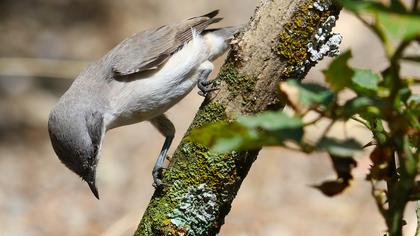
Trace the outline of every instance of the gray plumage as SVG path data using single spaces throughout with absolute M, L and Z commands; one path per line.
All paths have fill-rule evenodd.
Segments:
M 185 20 L 181 22 L 152 29 L 137 33 L 122 42 L 110 52 L 112 59 L 112 69 L 119 75 L 126 75 L 145 70 L 155 69 L 164 62 L 176 51 L 186 43 L 192 40 L 193 35 L 191 29 L 195 29 L 198 34 L 205 30 L 209 25 L 220 21 L 223 18 L 212 18 L 217 15 L 218 11 L 214 11 L 201 17 L 196 17 Z M 142 48 L 138 46 L 142 44 Z
M 241 27 L 232 27 L 206 30 L 209 25 L 222 20 L 216 17 L 218 10 L 205 15 L 184 20 L 180 22 L 152 29 L 137 33 L 120 43 L 101 58 L 87 67 L 75 80 L 71 86 L 61 98 L 51 112 L 49 117 L 48 128 L 53 147 L 58 157 L 66 166 L 85 180 L 98 199 L 98 193 L 95 183 L 96 169 L 102 142 L 105 132 L 110 129 L 147 120 L 151 122 L 166 138 L 153 172 L 154 182 L 157 188 L 164 186 L 160 180 L 163 161 L 176 131 L 173 125 L 163 113 L 188 94 L 198 82 L 202 95 L 211 90 L 206 80 L 213 69 L 212 61 L 223 53 L 228 47 L 229 42 L 232 37 Z

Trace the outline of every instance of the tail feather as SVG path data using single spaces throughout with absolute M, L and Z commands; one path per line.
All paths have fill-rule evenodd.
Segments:
M 246 25 L 240 25 L 236 26 L 233 26 L 220 28 L 208 29 L 204 30 L 202 34 L 212 33 L 223 38 L 227 40 L 233 38 L 234 35 L 242 30 L 245 26 Z
M 229 47 L 229 43 L 233 38 L 233 36 L 244 28 L 244 25 L 240 25 L 238 26 L 234 26 L 221 28 L 211 29 L 207 29 L 202 32 L 202 34 L 208 46 L 209 52 L 209 60 L 212 61 L 223 54 Z
M 219 11 L 218 9 L 216 10 L 214 10 L 206 14 L 196 17 L 193 17 L 186 19 L 189 20 L 196 18 L 200 18 L 204 17 L 209 18 L 214 18 L 217 14 L 218 16 Z
M 218 16 L 219 10 L 218 8 L 217 10 L 213 10 L 213 11 L 202 16 L 200 17 L 207 17 L 212 18 L 216 16 L 217 14 Z

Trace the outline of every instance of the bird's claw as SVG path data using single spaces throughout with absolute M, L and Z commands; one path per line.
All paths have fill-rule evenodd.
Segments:
M 154 182 L 153 185 L 154 188 L 159 190 L 160 189 L 164 189 L 162 188 L 166 185 L 162 182 L 163 174 L 163 170 L 166 168 L 161 167 L 153 170 L 153 174 L 152 172 Z
M 214 80 L 200 80 L 197 85 L 200 91 L 198 91 L 198 94 L 201 96 L 205 97 L 209 92 L 214 91 L 219 89 L 214 87 L 213 86 Z

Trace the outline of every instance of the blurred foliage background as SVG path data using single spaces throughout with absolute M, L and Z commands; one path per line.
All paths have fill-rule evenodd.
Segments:
M 151 171 L 164 138 L 147 122 L 113 130 L 105 138 L 97 179 L 101 198 L 98 202 L 91 194 L 87 186 L 61 164 L 53 151 L 49 141 L 46 125 L 49 111 L 77 74 L 90 61 L 98 58 L 124 38 L 138 31 L 209 12 L 214 9 L 221 9 L 221 16 L 226 19 L 219 24 L 225 26 L 247 22 L 257 4 L 256 0 L 211 1 L 163 0 L 114 1 L 110 0 L 28 0 L 24 1 L 0 0 L 0 235 L 94 235 L 109 236 L 132 235 L 144 211 L 153 192 Z M 353 186 L 340 196 L 330 199 L 308 186 L 333 176 L 327 154 L 316 154 L 309 157 L 281 148 L 266 148 L 261 153 L 240 190 L 220 235 L 369 235 L 374 235 L 386 229 L 383 221 L 377 213 L 374 201 L 369 195 L 370 185 L 364 181 L 369 163 L 362 152 L 357 158 L 359 165 L 354 174 Z M 342 49 L 352 48 L 354 58 L 349 62 L 354 66 L 380 71 L 387 66 L 383 50 L 373 34 L 349 13 L 342 12 L 335 31 L 340 32 L 344 38 Z M 194 91 L 167 113 L 178 128 L 173 150 L 188 126 L 202 100 Z M 332 128 L 332 133 L 354 137 L 362 143 L 370 141 L 370 134 L 359 125 L 355 123 L 343 125 L 337 124 Z M 325 60 L 312 70 L 305 80 L 320 81 L 322 69 L 329 63 Z M 407 211 L 408 226 L 405 230 L 411 235 L 414 230 L 415 212 L 411 206 Z M 420 74 L 420 70 L 413 64 L 405 63 L 401 72 L 406 75 Z M 220 58 L 216 63 L 218 68 L 224 61 Z M 414 45 L 410 50 L 420 50 L 419 45 Z M 313 132 L 316 136 L 318 131 L 314 127 Z

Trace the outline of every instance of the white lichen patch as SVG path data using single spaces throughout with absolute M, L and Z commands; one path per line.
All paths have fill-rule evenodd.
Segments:
M 320 1 L 315 1 L 312 5 L 312 7 L 316 9 L 321 12 L 326 11 L 324 10 L 328 10 L 331 5 L 331 1 L 327 0 L 322 1 L 318 0 Z
M 335 56 L 339 54 L 339 47 L 342 41 L 342 36 L 337 33 L 332 33 L 332 29 L 335 25 L 337 19 L 336 16 L 329 16 L 319 27 L 319 28 L 314 31 L 313 36 L 307 44 L 306 47 L 306 58 L 297 62 L 295 61 L 293 65 L 289 65 L 288 71 L 290 71 L 287 77 L 294 77 L 301 78 L 310 68 L 316 64 L 326 56 Z M 332 0 L 314 0 L 310 6 L 309 4 L 309 9 L 308 14 L 311 15 L 311 13 L 318 14 L 319 11 L 321 15 L 326 14 L 331 14 L 327 11 L 330 11 L 333 4 Z M 293 35 L 293 32 L 289 32 L 290 35 Z
M 339 34 L 330 32 L 335 25 L 336 21 L 336 16 L 330 16 L 321 26 L 317 31 L 314 37 L 316 39 L 307 45 L 308 51 L 310 54 L 310 58 L 309 58 L 311 62 L 315 63 L 321 60 L 326 56 L 335 56 L 339 54 L 339 46 L 342 41 L 342 36 Z
M 180 228 L 187 230 L 187 234 L 191 236 L 201 235 L 208 230 L 211 225 L 211 223 L 215 218 L 215 214 L 217 206 L 217 198 L 211 189 L 207 188 L 205 184 L 201 184 L 197 187 L 189 187 L 187 192 L 180 200 L 180 206 L 167 216 L 171 219 L 171 223 L 175 225 Z

